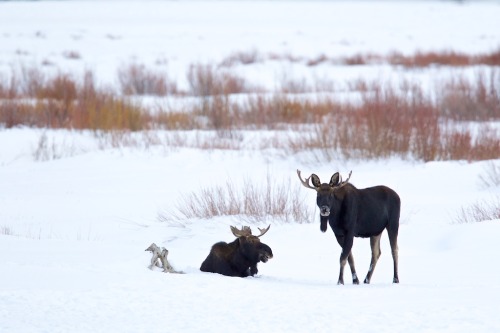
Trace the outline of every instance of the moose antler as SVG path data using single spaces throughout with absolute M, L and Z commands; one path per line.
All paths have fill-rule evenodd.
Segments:
M 260 232 L 260 235 L 259 235 L 255 237 L 260 237 L 264 235 L 270 228 L 270 224 L 267 228 L 258 228 Z
M 301 171 L 297 169 L 297 172 L 299 179 L 304 187 L 312 189 L 317 190 L 317 188 L 313 186 L 309 185 L 311 184 L 309 183 L 312 176 L 312 175 L 307 178 L 304 181 L 301 176 Z
M 233 226 L 230 226 L 230 228 L 234 236 L 239 237 L 253 236 L 250 227 L 246 226 L 244 226 L 240 229 L 237 228 Z M 258 228 L 261 234 L 253 237 L 260 237 L 264 235 L 270 228 L 270 224 L 267 228 Z
M 348 177 L 345 181 L 342 181 L 342 176 L 340 176 L 340 181 L 338 185 L 335 187 L 338 187 L 336 188 L 341 187 L 347 184 L 352 174 L 352 170 L 351 170 Z
M 237 228 L 233 226 L 230 226 L 230 228 L 234 236 L 238 237 L 247 236 L 251 236 L 252 234 L 250 227 L 246 226 L 244 226 L 240 229 Z

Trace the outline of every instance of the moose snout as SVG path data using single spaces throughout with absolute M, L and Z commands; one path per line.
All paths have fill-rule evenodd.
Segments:
M 273 257 L 272 253 L 264 253 L 260 255 L 260 261 L 266 263 L 268 260 L 273 258 Z
M 263 249 L 260 251 L 259 256 L 259 260 L 262 262 L 266 263 L 268 260 L 273 258 L 273 254 L 271 248 L 266 245 L 267 246 L 263 246 Z M 264 245 L 263 243 L 262 245 Z
M 327 206 L 321 206 L 320 208 L 320 212 L 321 216 L 326 217 L 330 215 L 330 208 Z

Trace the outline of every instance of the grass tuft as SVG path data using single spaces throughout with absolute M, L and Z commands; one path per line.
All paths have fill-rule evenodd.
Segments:
M 479 175 L 480 182 L 481 184 L 484 188 L 495 187 L 499 187 L 500 185 L 500 163 L 497 163 L 493 161 L 489 161 L 484 168 L 484 172 L 483 173 Z
M 489 201 L 485 200 L 476 202 L 468 206 L 462 208 L 454 219 L 454 223 L 470 223 L 486 221 L 500 219 L 500 197 L 499 196 Z
M 289 181 L 277 181 L 268 174 L 264 183 L 245 179 L 243 184 L 240 188 L 229 179 L 225 184 L 201 189 L 197 192 L 190 193 L 182 197 L 173 210 L 159 213 L 158 217 L 159 221 L 176 221 L 196 218 L 201 219 L 208 219 L 220 216 L 237 216 L 251 223 L 263 222 L 271 220 L 275 221 L 304 223 L 309 222 L 310 214 L 309 207 L 304 204 L 303 193 L 298 187 L 292 187 Z

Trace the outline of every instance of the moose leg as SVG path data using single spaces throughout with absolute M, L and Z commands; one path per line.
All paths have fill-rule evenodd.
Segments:
M 381 254 L 380 245 L 381 234 L 378 234 L 380 235 L 370 237 L 370 243 L 372 254 L 372 256 L 370 266 L 366 277 L 364 281 L 365 284 L 369 284 L 374 270 L 378 260 Z
M 388 230 L 389 235 L 389 239 L 392 253 L 394 268 L 394 272 L 393 283 L 399 283 L 398 270 L 398 255 L 397 234 L 397 230 L 396 232 Z
M 359 284 L 359 281 L 357 277 L 354 265 L 354 260 L 351 251 L 353 243 L 353 237 L 337 236 L 336 234 L 337 241 L 341 245 L 342 249 L 340 260 L 340 269 L 338 283 L 336 284 L 344 284 L 343 276 L 345 264 L 348 260 L 350 266 L 354 284 Z
M 359 280 L 357 276 L 357 274 L 355 268 L 353 256 L 351 251 L 349 254 L 348 258 L 348 262 L 350 267 L 352 276 L 353 284 L 359 284 Z
M 250 266 L 249 271 L 249 275 L 252 276 L 253 276 L 258 273 L 258 271 L 257 264 Z
M 343 275 L 344 271 L 344 267 L 346 262 L 345 258 L 343 261 L 341 258 L 340 263 L 340 269 L 339 276 L 337 284 L 340 285 L 340 284 L 344 285 Z
M 338 284 L 344 284 L 343 275 L 344 269 L 346 262 L 346 260 L 349 264 L 351 271 L 352 276 L 353 284 L 359 284 L 359 279 L 358 279 L 354 264 L 354 261 L 352 253 L 349 253 L 347 260 L 341 257 L 340 262 L 340 270 Z

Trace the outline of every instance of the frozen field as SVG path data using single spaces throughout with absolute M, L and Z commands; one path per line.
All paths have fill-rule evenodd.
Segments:
M 495 200 L 500 194 L 499 186 L 484 187 L 480 178 L 495 161 L 418 162 L 393 159 L 374 161 L 339 161 L 330 165 L 312 163 L 272 151 L 227 151 L 161 147 L 100 149 L 95 137 L 82 132 L 48 131 L 44 134 L 72 154 L 40 163 L 33 158 L 43 130 L 20 128 L 0 130 L 0 332 L 344 332 L 499 332 L 500 269 L 498 265 L 500 220 L 461 224 L 453 223 L 461 208 L 481 200 Z M 472 53 L 492 51 L 500 46 L 500 4 L 496 2 L 424 2 L 192 1 L 17 1 L 0 3 L 0 73 L 8 73 L 15 64 L 40 65 L 49 70 L 76 72 L 91 68 L 106 82 L 113 83 L 118 66 L 134 60 L 169 71 L 183 84 L 186 68 L 193 62 L 217 62 L 234 52 L 256 49 L 262 55 L 273 53 L 312 57 L 325 53 L 332 57 L 356 53 L 450 49 Z M 234 240 L 228 226 L 244 224 L 238 216 L 159 222 L 158 213 L 172 208 L 182 195 L 233 179 L 265 179 L 268 175 L 300 187 L 311 208 L 310 223 L 298 224 L 272 220 L 252 227 L 272 226 L 262 240 L 273 249 L 274 258 L 259 267 L 258 277 L 239 279 L 198 271 L 214 242 Z M 370 285 L 353 285 L 347 272 L 344 286 L 337 286 L 340 250 L 331 231 L 320 233 L 314 194 L 300 186 L 295 170 L 299 167 L 305 175 L 315 172 L 325 181 L 337 170 L 345 177 L 353 169 L 351 182 L 359 188 L 383 184 L 395 189 L 403 199 L 399 243 L 400 284 L 392 285 L 392 261 L 386 233 L 382 236 L 382 254 Z M 235 68 L 269 87 L 284 70 L 300 75 L 337 75 L 341 78 L 384 74 L 387 68 L 360 69 L 326 65 L 313 68 L 284 61 L 267 60 L 251 66 Z M 150 254 L 144 250 L 153 242 L 168 249 L 171 265 L 187 274 L 168 274 L 148 269 Z M 356 238 L 353 251 L 359 276 L 364 277 L 370 262 L 369 240 Z M 63 54 L 74 50 L 80 58 L 71 60 Z M 447 70 L 434 69 L 438 76 Z

